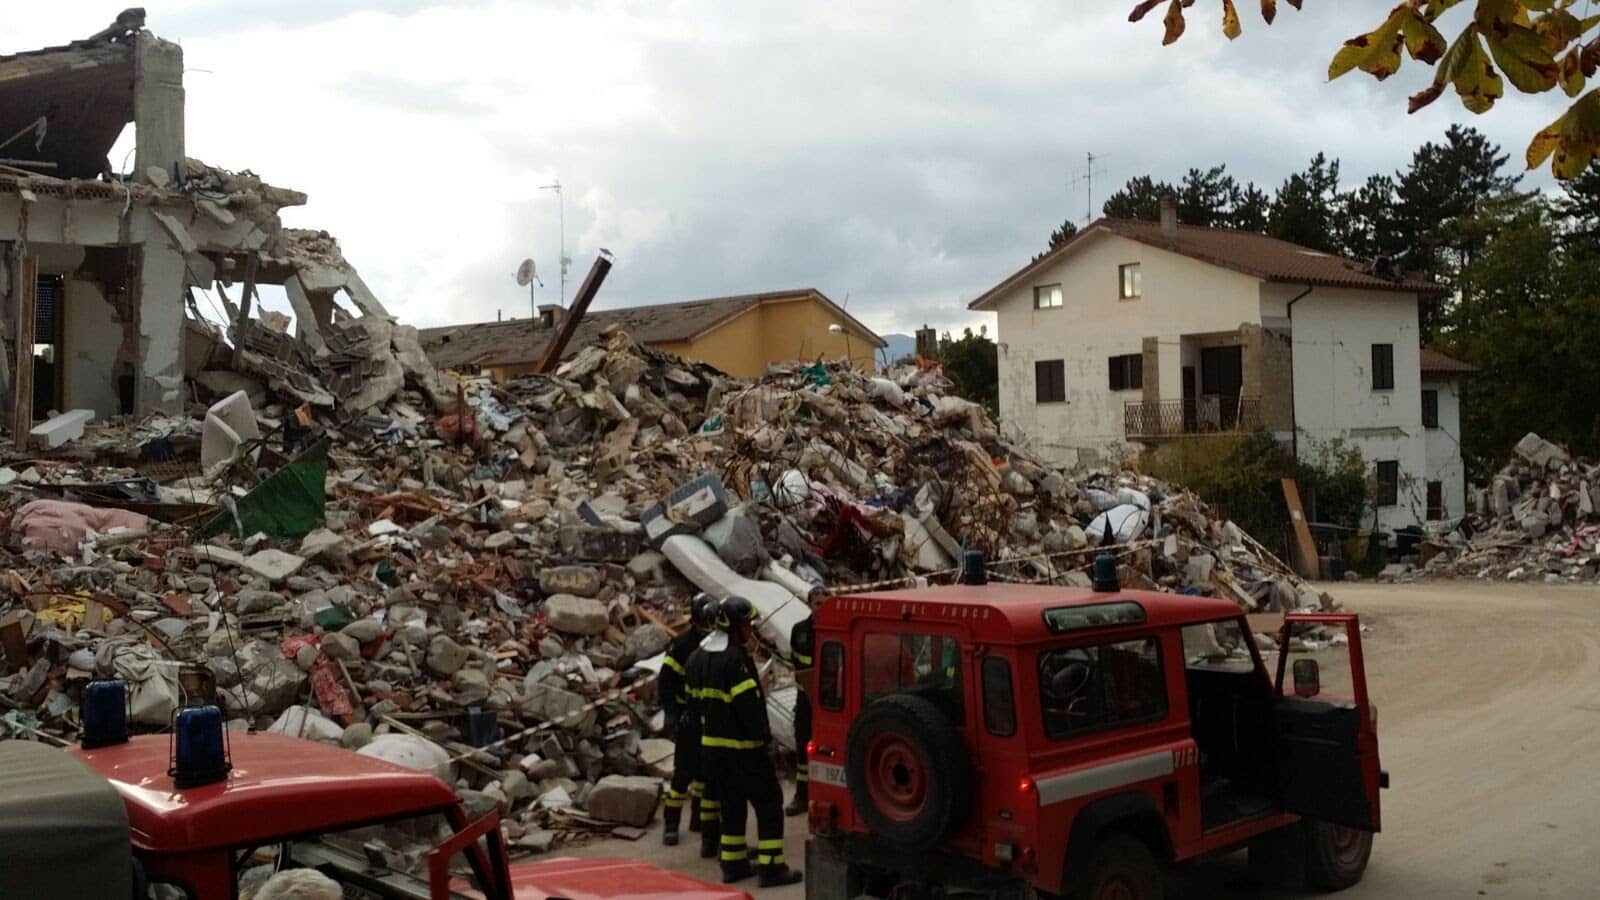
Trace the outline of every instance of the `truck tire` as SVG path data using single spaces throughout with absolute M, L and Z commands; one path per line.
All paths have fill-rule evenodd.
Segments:
M 931 702 L 915 696 L 895 693 L 869 703 L 849 729 L 845 776 L 854 806 L 876 836 L 898 850 L 925 851 L 941 843 L 966 820 L 972 789 L 972 769 L 967 749 L 952 724 Z
M 1151 851 L 1143 842 L 1128 834 L 1113 833 L 1099 840 L 1091 853 L 1088 863 L 1075 891 L 1071 896 L 1072 900 L 1161 900 L 1165 891 L 1162 869 Z
M 1371 832 L 1304 818 L 1299 826 L 1304 830 L 1306 884 L 1313 889 L 1324 891 L 1339 891 L 1355 885 L 1362 879 L 1371 855 L 1373 836 Z

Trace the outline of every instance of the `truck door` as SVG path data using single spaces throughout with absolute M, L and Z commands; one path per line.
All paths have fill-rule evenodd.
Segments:
M 1354 614 L 1288 614 L 1285 619 L 1276 674 L 1273 717 L 1279 799 L 1285 810 L 1307 817 L 1372 832 L 1380 830 L 1379 790 L 1384 777 L 1380 769 L 1375 718 L 1368 696 L 1358 619 Z M 1316 642 L 1316 652 L 1293 648 L 1292 641 L 1317 626 L 1324 626 L 1332 640 Z M 1329 671 L 1328 685 L 1321 684 L 1323 663 Z M 1340 634 L 1348 640 L 1341 648 Z M 1343 664 L 1348 657 L 1347 678 Z

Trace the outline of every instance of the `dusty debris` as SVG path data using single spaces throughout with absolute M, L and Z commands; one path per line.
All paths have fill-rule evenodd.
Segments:
M 1600 464 L 1573 457 L 1566 449 L 1530 432 L 1516 444 L 1512 457 L 1487 485 L 1474 492 L 1472 514 L 1432 530 L 1418 546 L 1418 567 L 1408 577 L 1464 577 L 1518 581 L 1523 580 L 1551 582 L 1600 582 Z
M 577 836 L 648 824 L 660 799 L 659 711 L 653 685 L 667 640 L 686 624 L 686 604 L 697 590 L 746 596 L 763 611 L 763 636 L 782 653 L 790 630 L 830 588 L 954 581 L 964 549 L 984 550 L 992 578 L 1078 585 L 1096 553 L 1116 555 L 1125 584 L 1229 597 L 1249 611 L 1331 607 L 1232 524 L 1219 521 L 1189 492 L 1131 472 L 1060 473 L 1004 441 L 980 408 L 952 396 L 938 369 L 907 367 L 874 378 L 839 365 L 791 364 L 751 383 L 639 346 L 619 332 L 578 350 L 556 372 L 495 383 L 473 378 L 438 406 L 412 361 L 362 408 L 306 400 L 306 383 L 332 392 L 344 365 L 325 331 L 326 356 L 294 350 L 283 371 L 322 373 L 299 386 L 265 373 L 263 402 L 239 394 L 189 406 L 189 415 L 93 423 L 55 459 L 0 458 L 0 504 L 14 511 L 0 611 L 7 663 L 0 691 L 42 733 L 74 738 L 82 686 L 114 672 L 135 682 L 140 727 L 158 730 L 197 674 L 209 679 L 234 728 L 271 726 L 443 774 L 476 802 L 499 805 L 523 836 L 515 845 L 538 852 Z M 288 249 L 307 291 L 357 283 L 329 238 L 305 235 Z M 140 515 L 145 528 L 32 526 L 29 503 L 76 503 L 74 516 Z M 433 425 L 440 413 L 471 422 L 476 442 L 444 438 Z M 204 432 L 220 424 L 232 431 L 206 450 Z

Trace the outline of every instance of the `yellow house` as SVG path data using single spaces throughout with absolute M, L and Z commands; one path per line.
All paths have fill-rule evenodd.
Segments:
M 887 343 L 815 288 L 802 289 L 587 312 L 567 348 L 569 356 L 614 326 L 647 346 L 705 363 L 739 377 L 760 377 L 771 363 L 847 359 L 858 367 L 871 372 L 877 351 Z M 496 382 L 531 371 L 566 312 L 559 306 L 542 306 L 539 318 L 470 324 L 420 330 L 421 343 L 437 368 L 489 373 Z

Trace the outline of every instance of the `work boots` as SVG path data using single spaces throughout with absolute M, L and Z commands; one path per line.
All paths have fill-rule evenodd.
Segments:
M 662 841 L 665 846 L 677 846 L 679 842 L 679 828 L 681 820 L 682 806 L 663 805 L 663 826 Z M 691 814 L 691 828 L 693 824 L 693 818 Z
M 755 868 L 749 859 L 729 862 L 725 861 L 721 863 L 722 883 L 727 884 L 733 884 L 747 879 L 756 874 Z
M 716 859 L 720 850 L 720 829 L 718 823 L 702 819 L 700 834 L 701 839 L 700 854 L 701 859 Z
M 800 780 L 797 784 L 793 799 L 784 809 L 785 816 L 790 817 L 798 816 L 807 812 L 808 806 L 808 782 Z
M 789 867 L 784 863 L 760 865 L 759 869 L 759 876 L 758 885 L 763 888 L 784 886 L 798 883 L 803 880 L 803 873 Z

